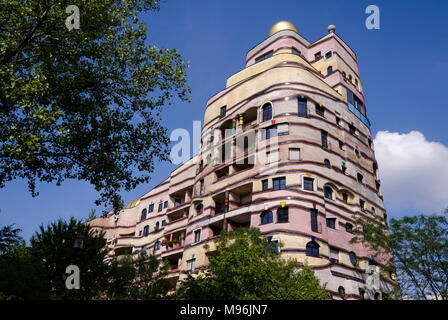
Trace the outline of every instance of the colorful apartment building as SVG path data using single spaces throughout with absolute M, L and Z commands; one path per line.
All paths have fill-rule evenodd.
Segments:
M 283 20 L 272 27 L 267 38 L 247 52 L 245 68 L 229 77 L 225 89 L 211 97 L 206 104 L 199 154 L 173 171 L 167 179 L 139 198 L 130 202 L 119 214 L 93 220 L 91 225 L 105 231 L 111 255 L 137 254 L 146 251 L 168 260 L 171 266 L 170 277 L 176 282 L 188 273 L 197 273 L 207 268 L 205 244 L 211 245 L 222 229 L 258 227 L 269 242 L 282 243 L 278 248 L 284 257 L 291 257 L 311 266 L 334 299 L 375 299 L 391 289 L 395 282 L 385 277 L 379 278 L 378 258 L 361 245 L 349 243 L 355 223 L 354 216 L 363 216 L 387 228 L 387 216 L 383 201 L 372 139 L 355 52 L 335 33 L 335 27 L 331 24 L 326 35 L 312 43 L 299 34 L 297 27 Z

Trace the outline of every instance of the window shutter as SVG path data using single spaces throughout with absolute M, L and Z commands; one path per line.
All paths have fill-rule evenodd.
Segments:
M 292 160 L 300 160 L 300 149 L 296 148 L 292 148 L 290 149 L 289 150 L 289 159 Z
M 279 152 L 278 150 L 274 150 L 269 152 L 267 158 L 267 162 L 270 163 L 278 162 L 279 160 Z
M 287 135 L 289 132 L 289 124 L 287 123 L 283 123 L 285 124 L 278 124 L 277 127 L 277 134 L 280 135 Z

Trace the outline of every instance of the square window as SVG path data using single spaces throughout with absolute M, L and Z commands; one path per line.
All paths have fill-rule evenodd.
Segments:
M 274 178 L 273 181 L 273 190 L 277 190 L 286 189 L 286 178 L 284 177 L 280 177 L 282 178 Z
M 149 214 L 150 213 L 154 211 L 154 204 L 150 204 L 149 208 L 148 212 L 149 210 Z
M 321 57 L 321 52 L 320 51 L 316 53 L 315 53 L 314 57 L 315 55 L 315 60 L 319 60 Z
M 325 58 L 328 59 L 332 57 L 332 51 L 330 51 L 326 53 Z
M 165 201 L 164 204 L 164 208 L 167 208 L 168 206 L 168 201 Z
M 303 179 L 303 186 L 304 190 L 313 191 L 314 191 L 313 185 L 314 179 L 305 177 Z
M 158 212 L 161 212 L 163 208 L 163 202 L 160 202 L 158 208 Z
M 226 106 L 222 106 L 224 107 L 221 107 L 220 112 L 220 117 L 225 117 L 226 115 Z
M 296 161 L 300 160 L 300 149 L 298 148 L 289 148 L 289 160 L 296 160 Z
M 326 220 L 326 224 L 328 228 L 335 229 L 336 227 L 336 219 L 334 218 L 327 218 Z

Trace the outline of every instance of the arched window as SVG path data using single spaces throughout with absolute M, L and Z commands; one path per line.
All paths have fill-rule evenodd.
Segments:
M 344 299 L 345 299 L 345 291 L 344 287 L 340 286 L 338 289 L 338 293 L 341 298 Z
M 356 265 L 357 261 L 357 258 L 355 253 L 354 252 L 350 252 L 349 255 L 350 260 L 353 265 Z
M 353 225 L 349 223 L 346 223 L 345 226 L 347 232 L 352 233 L 353 233 Z
M 146 219 L 147 215 L 147 209 L 146 208 L 142 210 L 141 215 L 141 220 L 142 220 Z
M 263 122 L 267 121 L 272 119 L 272 107 L 271 103 L 267 103 L 263 105 L 262 110 L 262 116 Z
M 357 179 L 359 183 L 362 183 L 363 181 L 363 175 L 359 173 L 357 173 Z
M 346 72 L 344 71 L 343 70 L 342 75 L 344 80 L 346 80 Z
M 154 248 L 155 252 L 156 251 L 160 249 L 160 242 L 158 239 L 155 243 Z
M 148 225 L 144 227 L 143 232 L 143 236 L 147 236 L 149 233 L 149 226 Z
M 325 186 L 323 190 L 324 192 L 324 197 L 331 200 L 333 199 L 333 191 L 331 187 L 327 186 Z
M 372 216 L 373 214 L 375 217 L 376 214 L 375 209 L 373 206 L 371 209 Z
M 325 159 L 324 162 L 325 167 L 330 168 L 330 161 L 327 159 Z
M 273 215 L 272 211 L 268 210 L 266 210 L 261 213 L 261 224 L 265 224 L 272 223 L 273 221 Z
M 329 75 L 333 73 L 333 69 L 332 66 L 329 66 L 327 69 L 327 75 Z
M 309 256 L 319 257 L 319 246 L 316 242 L 312 241 L 311 241 L 307 243 L 306 248 L 306 255 Z
M 285 223 L 289 221 L 289 218 L 288 207 L 279 207 L 277 211 L 277 223 Z
M 201 203 L 197 205 L 195 211 L 196 209 L 196 215 L 201 215 L 203 212 L 203 204 Z
M 159 229 L 159 224 L 160 226 L 159 222 L 156 222 L 155 229 L 155 231 L 158 231 Z

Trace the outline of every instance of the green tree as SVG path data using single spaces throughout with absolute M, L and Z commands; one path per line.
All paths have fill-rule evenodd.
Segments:
M 36 183 L 40 181 L 61 183 L 66 179 L 78 179 L 90 182 L 101 195 L 95 204 L 108 203 L 117 211 L 123 204 L 119 194 L 122 189 L 129 191 L 139 184 L 148 182 L 156 160 L 168 160 L 168 141 L 167 128 L 161 124 L 160 113 L 163 106 L 174 103 L 178 97 L 182 101 L 190 101 L 190 90 L 186 83 L 186 73 L 187 65 L 176 50 L 161 49 L 153 45 L 148 45 L 147 30 L 141 19 L 141 13 L 160 10 L 160 1 L 156 0 L 56 0 L 2 0 L 0 7 L 0 189 L 9 181 L 19 178 L 27 179 L 30 193 L 37 196 Z M 69 30 L 65 25 L 65 21 L 70 15 L 65 10 L 70 5 L 77 5 L 80 13 L 80 28 Z
M 235 300 L 260 299 L 304 300 L 318 300 L 329 299 L 329 294 L 314 275 L 312 270 L 306 265 L 300 267 L 297 261 L 292 259 L 286 260 L 281 258 L 280 255 L 266 239 L 262 237 L 258 228 L 246 229 L 241 228 L 228 233 L 224 231 L 216 241 L 216 250 L 211 251 L 207 246 L 210 265 L 207 271 L 195 278 L 190 275 L 180 285 L 176 296 L 181 299 L 198 299 L 205 300 L 212 299 Z
M 91 221 L 95 219 L 96 219 L 96 211 L 95 209 L 91 209 L 91 212 L 90 210 L 89 215 L 86 221 L 87 222 Z
M 161 299 L 166 297 L 167 293 L 173 288 L 173 283 L 166 277 L 168 273 L 168 266 L 165 262 L 161 263 L 154 255 L 141 254 L 135 259 L 129 255 L 119 260 L 113 259 L 110 266 L 107 289 L 105 290 L 104 299 L 118 299 L 122 300 L 131 299 L 136 300 Z
M 104 247 L 105 243 L 104 234 L 94 230 L 88 225 L 72 217 L 68 222 L 61 219 L 55 222 L 51 223 L 45 228 L 41 225 L 40 230 L 33 235 L 31 239 L 30 255 L 46 285 L 47 299 L 91 299 L 97 297 L 99 294 L 108 283 L 108 273 L 109 267 L 104 261 L 106 254 Z M 76 265 L 80 271 L 80 290 L 68 290 L 66 287 L 66 279 L 68 276 L 65 269 L 70 265 Z
M 42 277 L 40 270 L 30 252 L 30 248 L 25 246 L 24 242 L 10 247 L 7 253 L 0 255 L 0 300 L 7 299 L 26 299 L 24 300 L 48 299 L 48 290 L 46 281 Z
M 414 299 L 427 299 L 448 300 L 448 221 L 446 215 L 427 215 L 421 214 L 416 216 L 391 219 L 389 225 L 389 231 L 385 231 L 385 227 L 364 218 L 357 218 L 357 224 L 364 227 L 354 229 L 356 236 L 352 239 L 352 243 L 361 242 L 368 246 L 381 261 L 381 266 L 390 278 L 395 277 L 400 284 L 390 295 L 400 292 L 403 297 Z
M 0 255 L 4 254 L 8 251 L 10 250 L 14 247 L 22 243 L 23 239 L 18 235 L 21 231 L 21 229 L 19 228 L 15 228 L 13 223 L 12 225 L 3 226 L 0 230 Z

